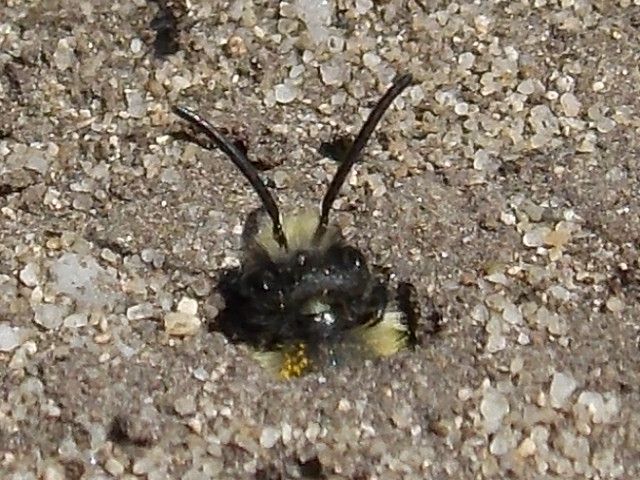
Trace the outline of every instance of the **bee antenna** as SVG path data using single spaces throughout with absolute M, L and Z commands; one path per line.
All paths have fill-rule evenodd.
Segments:
M 359 159 L 364 148 L 382 117 L 391 104 L 413 80 L 411 74 L 403 74 L 395 78 L 392 85 L 383 96 L 371 112 L 368 117 L 355 140 L 346 154 L 330 184 L 324 197 L 322 202 L 320 219 L 314 235 L 315 242 L 319 240 L 326 230 L 329 213 L 338 194 L 349 172 L 353 166 Z
M 225 136 L 198 114 L 186 107 L 174 106 L 172 110 L 177 115 L 190 123 L 209 138 L 213 143 L 225 153 L 242 173 L 249 182 L 260 198 L 264 207 L 271 219 L 273 224 L 273 233 L 276 241 L 282 248 L 287 249 L 287 241 L 282 226 L 278 207 L 272 196 L 266 186 L 260 178 L 256 169 L 250 162 L 245 154 L 240 150 Z

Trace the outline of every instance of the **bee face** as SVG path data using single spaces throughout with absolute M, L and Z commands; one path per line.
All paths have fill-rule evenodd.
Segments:
M 324 197 L 319 213 L 309 212 L 281 217 L 276 203 L 246 156 L 204 119 L 184 108 L 173 109 L 177 114 L 192 123 L 229 156 L 259 194 L 268 217 L 247 240 L 241 266 L 223 273 L 218 287 L 225 301 L 225 307 L 216 319 L 216 327 L 231 339 L 251 346 L 259 363 L 279 377 L 285 379 L 300 376 L 324 364 L 341 364 L 345 358 L 387 356 L 409 345 L 414 337 L 415 313 L 407 307 L 410 303 L 389 295 L 386 278 L 368 265 L 362 252 L 344 242 L 338 230 L 328 225 L 328 216 L 334 201 L 352 166 L 358 160 L 365 145 L 388 106 L 411 82 L 409 74 L 398 78 L 373 110 L 344 158 Z
M 360 323 L 364 310 L 371 316 L 381 307 L 378 284 L 383 284 L 370 271 L 363 254 L 351 246 L 338 242 L 323 250 L 310 248 L 293 252 L 286 257 L 273 260 L 260 251 L 232 274 L 226 276 L 221 283 L 221 288 L 227 304 L 223 317 L 255 319 L 248 336 L 238 335 L 238 340 L 249 343 L 257 344 L 262 348 L 276 348 L 278 344 L 287 344 L 299 341 L 311 343 L 316 339 L 335 339 L 342 331 Z

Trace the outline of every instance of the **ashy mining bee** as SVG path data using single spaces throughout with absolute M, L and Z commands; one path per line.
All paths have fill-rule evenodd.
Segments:
M 267 215 L 245 226 L 245 248 L 240 267 L 224 272 L 218 286 L 226 305 L 216 319 L 216 327 L 231 340 L 247 344 L 255 350 L 255 357 L 262 365 L 284 379 L 300 376 L 320 365 L 341 363 L 346 358 L 366 359 L 390 355 L 414 344 L 417 312 L 411 302 L 411 284 L 401 283 L 394 298 L 390 298 L 387 285 L 389 279 L 379 269 L 369 268 L 365 257 L 359 250 L 347 244 L 338 229 L 328 223 L 331 208 L 350 170 L 359 159 L 366 144 L 383 115 L 391 104 L 412 81 L 412 76 L 399 75 L 371 112 L 355 140 L 347 150 L 323 199 L 319 213 L 314 211 L 282 216 L 274 199 L 245 154 L 201 116 L 185 107 L 175 107 L 174 112 L 207 136 L 209 141 L 224 152 L 245 176 L 260 198 Z

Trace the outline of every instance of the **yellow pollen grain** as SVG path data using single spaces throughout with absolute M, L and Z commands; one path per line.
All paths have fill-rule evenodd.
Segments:
M 311 365 L 306 353 L 306 344 L 300 343 L 293 349 L 284 353 L 284 357 L 280 371 L 280 376 L 285 379 L 288 379 L 302 376 Z

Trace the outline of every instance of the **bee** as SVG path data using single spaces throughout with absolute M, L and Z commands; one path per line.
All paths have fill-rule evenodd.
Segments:
M 283 380 L 298 377 L 327 365 L 336 365 L 353 358 L 363 360 L 388 356 L 414 345 L 418 311 L 412 297 L 413 287 L 408 283 L 400 282 L 394 296 L 389 293 L 389 276 L 379 268 L 369 266 L 363 252 L 348 244 L 337 227 L 330 224 L 329 215 L 342 186 L 355 163 L 359 160 L 368 141 L 389 106 L 413 81 L 409 73 L 397 77 L 373 109 L 353 142 L 347 150 L 324 196 L 319 211 L 302 211 L 283 216 L 271 194 L 244 152 L 200 115 L 187 107 L 175 106 L 172 111 L 207 137 L 211 144 L 224 152 L 247 179 L 262 202 L 262 218 L 249 220 L 245 223 L 243 255 L 239 267 L 227 270 L 220 276 L 218 289 L 226 304 L 215 320 L 216 328 L 233 341 L 248 345 L 261 365 Z

